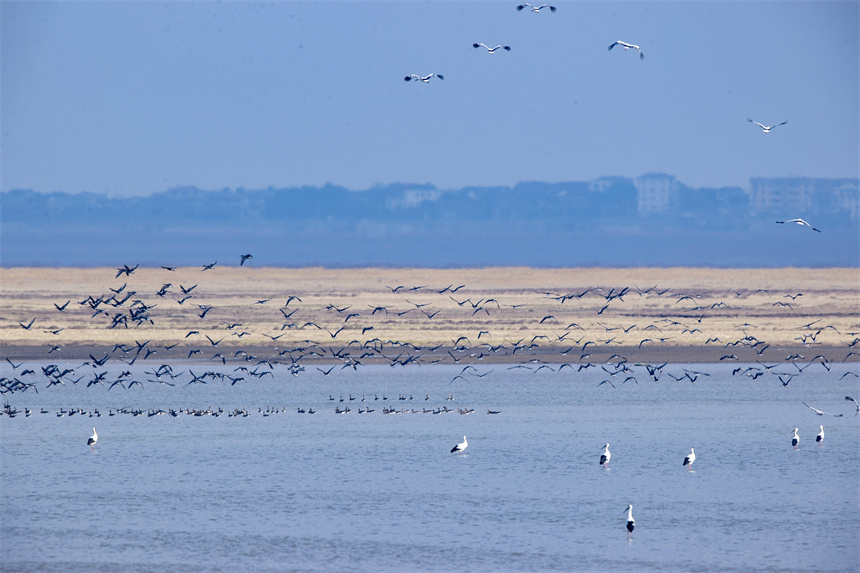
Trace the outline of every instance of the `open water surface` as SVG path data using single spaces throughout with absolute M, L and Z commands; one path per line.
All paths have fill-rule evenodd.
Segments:
M 452 382 L 463 366 L 365 366 L 357 371 L 337 368 L 327 377 L 311 366 L 297 377 L 276 368 L 273 376 L 230 385 L 230 381 L 188 385 L 182 376 L 175 387 L 146 383 L 128 390 L 70 384 L 4 397 L 23 413 L 0 417 L 0 568 L 4 571 L 600 571 L 860 571 L 860 417 L 845 395 L 860 397 L 858 378 L 841 375 L 858 365 L 811 366 L 785 388 L 773 375 L 753 380 L 730 374 L 735 365 L 685 366 L 711 375 L 679 383 L 665 375 L 656 384 L 638 366 L 638 382 L 597 385 L 606 373 L 483 365 Z M 222 416 L 116 414 L 117 408 L 209 409 Z M 597 464 L 606 441 L 613 455 L 607 471 Z M 637 523 L 631 540 L 625 528 L 628 503 Z M 698 456 L 691 473 L 681 466 L 692 446 Z M 463 456 L 448 451 L 466 435 L 470 445 Z M 844 417 L 817 416 L 802 401 Z M 94 452 L 86 443 L 94 425 L 100 438 Z M 58 409 L 81 408 L 89 413 L 57 417 Z M 801 446 L 793 451 L 789 440 L 798 426 Z M 823 447 L 814 442 L 821 423 L 826 427 Z M 226 413 L 242 406 L 252 415 L 233 417 Z M 680 375 L 685 365 L 668 365 L 664 371 Z M 419 413 L 382 414 L 387 407 Z M 347 406 L 353 412 L 335 416 L 334 408 Z M 105 367 L 109 378 L 119 375 L 119 367 Z M 298 414 L 298 407 L 317 409 L 317 414 Z M 455 413 L 420 413 L 445 407 Z M 457 414 L 456 408 L 475 409 L 470 415 Z M 139 380 L 145 367 L 133 367 Z

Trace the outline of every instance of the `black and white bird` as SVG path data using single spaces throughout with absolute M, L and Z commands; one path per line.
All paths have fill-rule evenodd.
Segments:
M 444 80 L 444 77 L 440 74 L 432 73 L 425 76 L 420 76 L 415 74 L 411 74 L 404 77 L 404 81 L 408 82 L 413 80 L 418 81 L 425 83 L 429 83 L 431 78 L 436 77 L 440 79 L 440 80 Z
M 857 400 L 852 397 L 846 395 L 845 400 L 846 400 L 854 402 L 856 408 L 855 417 L 859 412 L 860 414 L 860 404 Z
M 607 465 L 611 458 L 611 454 L 609 450 L 609 445 L 608 443 L 604 445 L 605 451 L 600 455 L 600 465 L 605 469 Z
M 805 402 L 802 402 L 803 404 L 815 412 L 817 415 L 822 416 L 842 417 L 844 415 L 842 414 L 838 414 L 838 415 L 825 412 L 811 406 Z
M 802 226 L 806 226 L 815 231 L 820 233 L 821 231 L 810 224 L 804 220 L 799 218 L 794 218 L 796 219 L 791 219 L 783 221 L 776 221 L 777 224 L 786 224 L 793 223 Z
M 525 8 L 530 8 L 532 12 L 538 13 L 545 8 L 549 8 L 551 12 L 556 12 L 557 8 L 551 5 L 545 4 L 538 6 L 534 6 L 528 3 L 524 3 L 517 6 L 517 10 L 521 11 Z
M 462 452 L 468 447 L 468 443 L 465 435 L 463 441 L 464 442 L 459 443 L 451 449 L 451 453 L 458 452 Z
M 792 439 L 792 447 L 796 450 L 798 449 L 799 443 L 798 428 L 794 428 L 794 433 Z
M 691 452 L 685 458 L 683 462 L 683 466 L 688 466 L 688 470 L 692 471 L 692 465 L 696 458 L 693 447 L 692 449 L 691 447 Z
M 484 47 L 490 54 L 494 54 L 497 50 L 502 49 L 506 51 L 510 51 L 511 50 L 510 46 L 498 45 L 492 48 L 489 47 L 483 43 L 474 43 L 472 48 L 476 48 Z
M 816 442 L 819 446 L 823 445 L 824 435 L 824 430 L 823 425 L 820 425 L 820 431 L 816 437 Z
M 635 521 L 632 515 L 632 504 L 629 504 L 627 510 L 627 515 L 628 513 L 626 526 L 628 533 L 628 538 L 630 538 L 634 530 L 635 526 Z
M 785 125 L 788 121 L 784 121 L 778 124 L 771 126 L 767 126 L 760 123 L 749 118 L 748 117 L 748 122 L 752 123 L 758 126 L 762 129 L 764 133 L 769 133 L 773 129 L 778 126 Z
M 644 54 L 638 45 L 631 44 L 621 41 L 616 41 L 607 47 L 610 52 L 615 46 L 622 46 L 625 51 L 632 49 L 638 51 L 640 59 L 644 59 Z
M 90 445 L 92 450 L 94 450 L 94 446 L 97 442 L 98 440 L 98 436 L 95 428 L 93 426 L 93 433 L 91 437 L 87 440 L 87 445 Z
M 242 266 L 246 260 L 253 258 L 254 257 L 250 254 L 243 254 L 245 255 L 241 255 L 240 266 Z

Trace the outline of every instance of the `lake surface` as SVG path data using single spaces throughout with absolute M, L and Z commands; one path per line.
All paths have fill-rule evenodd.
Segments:
M 274 375 L 235 384 L 217 380 L 189 385 L 188 364 L 178 365 L 176 387 L 148 383 L 128 389 L 67 384 L 3 397 L 22 414 L 0 417 L 0 560 L 3 571 L 628 571 L 860 571 L 860 417 L 845 395 L 860 396 L 856 365 L 810 366 L 786 387 L 774 376 L 732 376 L 733 365 L 668 365 L 663 372 L 682 376 L 684 368 L 705 372 L 695 382 L 649 381 L 643 367 L 633 367 L 639 381 L 623 383 L 595 367 L 584 371 L 483 364 L 455 379 L 464 365 L 337 368 L 327 377 L 313 366 L 296 376 L 276 365 Z M 222 416 L 116 414 L 119 409 L 211 409 Z M 626 530 L 626 506 L 632 502 L 636 528 L 630 540 Z M 597 463 L 607 441 L 613 456 L 607 470 Z M 465 434 L 470 444 L 463 455 L 449 453 Z M 692 446 L 697 453 L 692 472 L 681 466 Z M 95 425 L 100 439 L 93 450 L 85 444 Z M 801 401 L 815 407 L 844 417 L 818 416 Z M 127 367 L 105 366 L 110 381 Z M 76 408 L 88 413 L 57 417 L 57 411 Z M 823 447 L 814 442 L 821 423 L 826 429 Z M 800 448 L 791 449 L 793 428 L 799 428 Z M 245 407 L 250 416 L 228 416 L 229 411 Z M 130 368 L 139 381 L 148 365 Z M 417 413 L 382 414 L 388 407 Z M 297 413 L 297 408 L 315 408 L 315 415 Z M 475 409 L 470 415 L 457 414 L 457 408 Z M 454 413 L 420 413 L 450 408 Z M 198 374 L 208 367 L 189 365 Z M 350 414 L 333 413 L 349 405 Z M 6 364 L 0 374 L 14 375 Z M 232 365 L 219 370 L 234 375 Z

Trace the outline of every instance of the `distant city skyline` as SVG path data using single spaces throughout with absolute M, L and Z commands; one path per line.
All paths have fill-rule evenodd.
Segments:
M 516 12 L 514 2 L 369 3 L 365 2 L 22 2 L 0 1 L 2 191 L 17 189 L 144 196 L 178 187 L 263 189 L 333 184 L 355 190 L 396 183 L 432 184 L 441 190 L 474 186 L 512 186 L 525 181 L 585 181 L 607 176 L 639 177 L 651 173 L 671 173 L 690 187 L 747 186 L 756 177 L 845 178 L 860 175 L 860 47 L 858 2 L 559 2 L 557 12 Z M 606 50 L 617 39 L 640 45 L 645 57 L 618 49 Z M 405 75 L 443 74 L 446 79 L 427 83 L 402 81 Z M 511 45 L 511 52 L 471 48 L 476 42 Z M 748 119 L 767 125 L 788 122 L 767 134 Z

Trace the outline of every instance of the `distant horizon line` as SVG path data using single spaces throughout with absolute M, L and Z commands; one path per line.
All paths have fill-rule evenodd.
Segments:
M 623 175 L 607 175 L 586 179 L 572 179 L 552 181 L 533 179 L 517 181 L 513 184 L 469 184 L 456 187 L 439 187 L 432 182 L 394 181 L 383 183 L 379 182 L 365 187 L 352 187 L 328 181 L 320 184 L 297 184 L 282 186 L 270 185 L 263 187 L 243 186 L 202 187 L 194 184 L 179 184 L 144 194 L 83 190 L 74 191 L 60 190 L 37 190 L 30 187 L 15 187 L 10 189 L 0 190 L 0 195 L 23 191 L 27 191 L 44 195 L 53 194 L 80 195 L 86 194 L 101 195 L 112 199 L 137 197 L 142 198 L 173 191 L 191 189 L 206 192 L 233 191 L 255 191 L 286 190 L 306 188 L 320 188 L 333 187 L 353 192 L 363 192 L 395 186 L 409 186 L 432 189 L 443 192 L 456 191 L 469 188 L 507 188 L 511 189 L 524 184 L 542 183 L 552 185 L 571 183 L 590 183 L 605 180 L 627 180 L 633 182 L 648 178 L 657 178 L 670 179 L 692 189 L 714 189 L 737 188 L 749 194 L 751 184 L 757 180 L 824 180 L 835 181 L 842 180 L 860 182 L 860 173 L 856 176 L 813 176 L 805 175 L 761 176 L 749 177 L 746 185 L 727 184 L 719 185 L 692 186 L 685 183 L 675 175 L 666 172 L 652 171 L 634 177 Z

